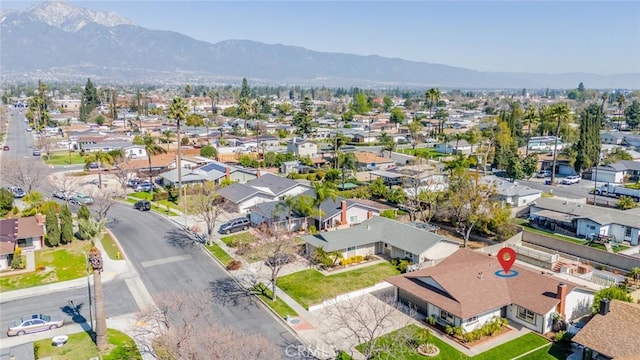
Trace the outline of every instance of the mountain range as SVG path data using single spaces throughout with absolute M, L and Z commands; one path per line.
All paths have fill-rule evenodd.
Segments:
M 0 11 L 0 72 L 4 80 L 35 79 L 76 81 L 90 77 L 98 81 L 177 84 L 192 83 L 238 83 L 243 76 L 255 84 L 290 84 L 312 86 L 408 87 L 475 88 L 575 88 L 582 81 L 588 88 L 640 88 L 640 74 L 599 75 L 584 73 L 549 74 L 484 72 L 438 64 L 410 61 L 394 58 L 313 51 L 305 48 L 278 44 L 268 44 L 247 40 L 226 40 L 214 44 L 196 40 L 176 32 L 145 29 L 114 13 L 96 12 L 57 0 L 39 3 L 23 11 Z

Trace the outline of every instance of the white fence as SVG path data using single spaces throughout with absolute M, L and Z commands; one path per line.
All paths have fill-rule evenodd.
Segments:
M 309 306 L 309 310 L 310 312 L 319 310 L 327 306 L 335 305 L 340 302 L 364 295 L 373 292 L 385 289 L 394 286 L 387 282 L 382 282 L 374 285 L 370 287 L 348 293 L 341 295 L 329 300 L 323 301 L 321 304 Z

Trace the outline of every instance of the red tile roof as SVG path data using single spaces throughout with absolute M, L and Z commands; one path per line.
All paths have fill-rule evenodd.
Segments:
M 526 308 L 539 314 L 545 314 L 560 302 L 556 297 L 557 287 L 560 281 L 552 277 L 544 275 L 516 265 L 512 267 L 520 273 L 516 276 L 511 278 L 498 277 L 494 273 L 501 269 L 496 257 L 466 249 L 460 249 L 440 263 L 432 267 L 412 272 L 387 279 L 388 282 L 436 306 L 464 319 L 511 304 L 515 304 Z M 429 286 L 422 279 L 430 279 L 442 288 L 444 292 Z M 572 291 L 577 285 L 563 281 L 567 286 L 567 294 Z

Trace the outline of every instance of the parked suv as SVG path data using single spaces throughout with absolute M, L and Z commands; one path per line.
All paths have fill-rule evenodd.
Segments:
M 242 230 L 246 230 L 250 227 L 250 222 L 248 218 L 244 217 L 242 218 L 238 218 L 230 221 L 221 225 L 218 232 L 222 234 L 230 234 L 230 233 Z
M 572 176 L 568 176 L 563 179 L 562 178 L 561 184 L 567 184 L 567 185 L 579 183 L 581 179 L 579 175 L 570 175 Z
M 149 201 L 147 200 L 138 200 L 134 205 L 134 209 L 141 211 L 148 211 L 151 209 L 151 205 Z

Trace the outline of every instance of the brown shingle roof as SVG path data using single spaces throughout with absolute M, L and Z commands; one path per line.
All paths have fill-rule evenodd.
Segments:
M 35 216 L 28 217 L 18 218 L 18 227 L 17 238 L 21 239 L 33 237 L 40 237 L 44 235 L 44 230 L 43 226 L 39 225 Z
M 573 341 L 614 359 L 635 360 L 640 360 L 640 346 L 638 342 L 640 338 L 640 305 L 616 300 L 612 300 L 610 304 L 610 312 L 605 315 L 596 314 L 572 340 Z
M 177 158 L 174 154 L 170 153 L 166 154 L 152 155 L 151 158 L 151 167 L 166 167 Z M 144 169 L 149 167 L 149 163 L 147 158 L 140 159 L 130 160 L 126 162 L 128 168 L 133 169 Z
M 555 279 L 516 265 L 512 268 L 518 271 L 520 275 L 510 278 L 499 277 L 494 274 L 501 268 L 496 257 L 466 249 L 460 249 L 437 265 L 433 267 L 408 273 L 387 279 L 388 282 L 445 310 L 459 317 L 464 319 L 511 304 L 515 304 L 526 308 L 539 314 L 545 314 L 558 304 L 560 300 L 555 297 L 559 281 Z M 429 278 L 446 291 L 439 291 L 427 285 L 422 279 Z M 567 293 L 571 292 L 576 285 L 563 281 L 567 286 Z
M 17 239 L 18 225 L 17 219 L 0 219 L 0 255 L 13 254 L 14 249 L 16 240 Z
M 385 158 L 372 153 L 366 152 L 356 152 L 355 155 L 356 159 L 358 163 L 367 163 L 365 164 L 375 163 L 380 164 L 394 162 L 392 159 Z

